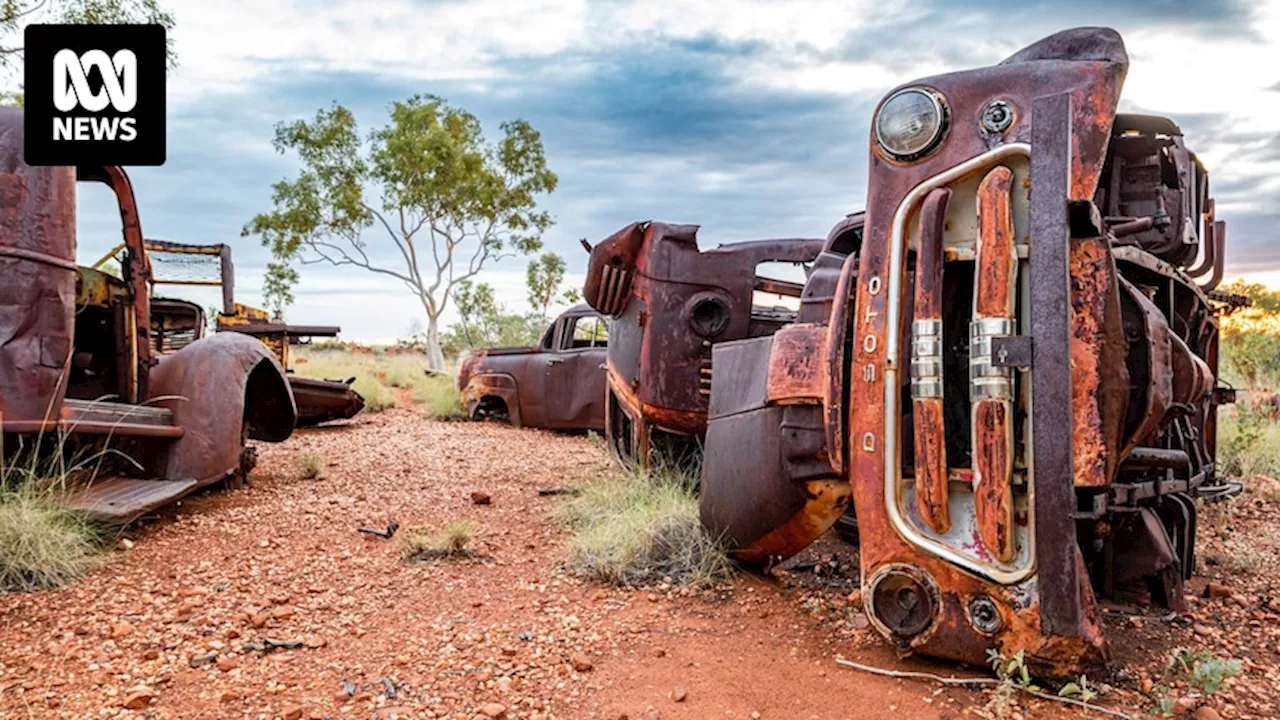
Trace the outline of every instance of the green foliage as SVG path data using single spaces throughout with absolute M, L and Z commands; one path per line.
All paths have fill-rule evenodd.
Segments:
M 1090 686 L 1086 676 L 1082 674 L 1077 681 L 1067 683 L 1060 688 L 1058 694 L 1059 697 L 1072 697 L 1077 698 L 1084 702 L 1088 702 L 1097 697 L 1098 694 L 1096 690 Z
M 1177 674 L 1185 674 L 1188 683 L 1191 687 L 1207 694 L 1214 694 L 1220 690 L 1225 680 L 1238 674 L 1243 666 L 1240 660 L 1218 658 L 1202 650 L 1193 651 L 1182 647 L 1175 649 L 1168 663 L 1168 671 Z
M 442 339 L 442 347 L 445 353 L 455 356 L 470 348 L 531 346 L 537 343 L 545 330 L 546 322 L 535 313 L 522 315 L 508 312 L 495 298 L 492 287 L 485 283 L 474 284 L 465 280 L 457 288 L 454 296 L 459 314 L 459 322 L 450 327 Z
M 578 295 L 576 290 L 560 291 L 565 275 L 566 267 L 564 259 L 556 253 L 545 253 L 527 266 L 526 281 L 528 302 L 544 323 L 547 319 L 549 306 L 558 301 L 573 303 Z
M 1218 439 L 1218 461 L 1224 473 L 1228 475 L 1247 478 L 1261 474 L 1271 474 L 1280 468 L 1280 427 L 1270 419 L 1266 413 L 1245 403 L 1240 403 L 1231 407 L 1219 410 Z
M 559 178 L 548 169 L 540 134 L 520 119 L 501 124 L 502 138 L 493 144 L 486 140 L 477 117 L 433 95 L 417 95 L 391 105 L 389 123 L 361 139 L 353 113 L 339 104 L 318 111 L 314 118 L 276 125 L 274 146 L 279 153 L 295 152 L 303 165 L 297 177 L 273 185 L 272 211 L 255 216 L 242 230 L 242 236 L 256 235 L 271 252 L 276 266 L 267 277 L 277 298 L 289 300 L 284 291 L 298 279 L 283 270 L 296 262 L 359 268 L 402 283 L 420 300 L 427 317 L 428 365 L 435 370 L 443 368 L 438 323 L 457 285 L 477 275 L 488 263 L 541 249 L 541 236 L 553 220 L 536 206 L 541 196 L 554 191 Z M 369 188 L 376 188 L 378 199 L 368 197 Z
M 567 564 L 575 573 L 600 581 L 624 585 L 670 582 L 696 587 L 712 586 L 728 578 L 731 568 L 723 543 L 709 535 L 700 522 L 697 494 L 697 476 L 678 467 L 659 464 L 649 469 L 615 470 L 590 480 L 579 488 L 580 493 L 565 502 L 558 510 L 559 519 L 573 532 Z
M 99 561 L 100 537 L 96 528 L 85 519 L 65 510 L 59 505 L 57 495 L 39 490 L 33 485 L 0 493 L 0 592 L 27 591 L 63 587 L 78 578 Z
M 136 23 L 151 23 L 163 25 L 169 33 L 167 37 L 167 58 L 169 69 L 177 68 L 177 54 L 171 32 L 175 26 L 175 17 L 156 0 L 0 0 L 0 37 L 7 38 L 8 42 L 0 41 L 0 69 L 10 70 L 21 63 L 23 49 L 12 45 L 26 26 L 31 23 L 115 24 Z M 21 107 L 25 105 L 24 93 L 19 90 L 0 93 L 0 102 Z
M 1150 695 L 1156 706 L 1156 712 L 1162 716 L 1171 716 L 1175 708 L 1175 702 L 1171 696 L 1168 681 L 1173 678 L 1183 677 L 1191 688 L 1208 695 L 1216 693 L 1223 687 L 1225 680 L 1239 674 L 1243 664 L 1238 660 L 1218 658 L 1203 650 L 1193 650 L 1183 647 L 1175 648 L 1168 661 L 1160 683 L 1155 686 Z
M 1028 668 L 1025 663 L 1025 653 L 1021 650 L 1011 657 L 1007 657 L 997 649 L 987 649 L 988 661 L 999 682 L 991 702 L 992 708 L 997 717 L 1007 717 L 1015 696 L 1019 691 L 1040 692 L 1041 688 L 1033 683 Z
M 461 402 L 453 375 L 444 373 L 436 373 L 426 376 L 413 393 L 414 401 L 424 406 L 424 411 L 427 416 L 439 420 L 462 419 L 466 414 Z
M 1280 291 L 1271 290 L 1261 283 L 1253 283 L 1247 282 L 1242 278 L 1238 278 L 1232 282 L 1219 286 L 1218 291 L 1228 293 L 1247 296 L 1251 299 L 1253 306 L 1271 313 L 1280 312 Z
M 286 308 L 294 302 L 295 298 L 292 289 L 299 279 L 298 271 L 286 262 L 270 261 L 265 272 L 262 291 L 264 304 L 274 320 L 283 320 Z

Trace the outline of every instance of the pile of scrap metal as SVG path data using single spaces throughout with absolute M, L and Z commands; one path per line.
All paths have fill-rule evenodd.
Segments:
M 152 290 L 158 285 L 221 287 L 222 307 L 216 318 L 216 331 L 236 332 L 254 337 L 269 347 L 287 373 L 297 407 L 299 428 L 331 421 L 351 418 L 365 406 L 364 398 L 351 387 L 355 379 L 325 380 L 300 377 L 291 368 L 290 345 L 317 337 L 336 337 L 341 329 L 336 326 L 311 326 L 293 325 L 272 321 L 267 311 L 237 303 L 234 296 L 234 267 L 229 246 L 224 244 L 198 245 L 147 239 L 144 244 L 152 269 L 150 279 Z M 161 354 L 175 351 L 204 336 L 207 325 L 204 310 L 196 302 L 169 298 L 153 298 L 151 317 L 154 348 Z M 127 248 L 121 245 L 108 252 L 93 267 L 100 268 L 113 260 L 118 261 Z M 156 267 L 162 264 L 171 271 L 166 273 Z
M 872 626 L 900 649 L 982 665 L 989 650 L 1024 656 L 1036 672 L 1060 677 L 1107 661 L 1098 598 L 1184 607 L 1184 582 L 1195 569 L 1196 499 L 1221 497 L 1240 490 L 1216 474 L 1216 412 L 1235 395 L 1218 384 L 1219 318 L 1248 300 L 1217 292 L 1225 254 L 1225 224 L 1216 218 L 1206 172 L 1172 120 L 1115 112 L 1129 60 L 1117 32 L 1083 27 L 1044 38 L 995 66 L 913 81 L 886 95 L 872 117 L 867 207 L 861 231 L 826 243 L 802 292 L 798 316 L 753 335 L 740 320 L 735 339 L 711 343 L 695 312 L 701 287 L 734 277 L 696 255 L 690 228 L 632 225 L 594 250 L 585 295 L 595 308 L 616 316 L 609 360 L 611 438 L 620 452 L 636 454 L 638 433 L 673 428 L 692 435 L 706 422 L 701 484 L 702 522 L 728 539 L 741 562 L 767 567 L 802 550 L 853 507 L 859 529 L 863 605 Z M 710 397 L 691 391 L 690 373 L 711 374 Z M 647 248 L 658 241 L 672 245 L 670 256 Z
M 150 268 L 133 191 L 127 174 L 119 167 L 30 167 L 23 162 L 23 111 L 13 108 L 0 109 L 0 230 L 0 419 L 3 466 L 7 482 L 25 469 L 44 477 L 49 466 L 77 464 L 95 472 L 65 500 L 72 507 L 103 520 L 124 523 L 202 487 L 218 483 L 242 483 L 255 459 L 246 439 L 280 442 L 291 436 L 298 412 L 282 366 L 261 342 L 232 333 L 194 340 L 172 354 L 160 354 L 153 344 Z M 124 245 L 120 278 L 76 264 L 76 180 L 105 183 L 115 194 L 122 220 Z

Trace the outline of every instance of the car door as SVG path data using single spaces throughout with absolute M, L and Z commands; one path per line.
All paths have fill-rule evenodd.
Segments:
M 549 426 L 564 429 L 591 429 L 602 430 L 604 426 L 605 365 L 607 357 L 607 322 L 596 312 L 562 316 L 558 330 L 556 351 L 546 355 L 546 392 L 544 399 Z

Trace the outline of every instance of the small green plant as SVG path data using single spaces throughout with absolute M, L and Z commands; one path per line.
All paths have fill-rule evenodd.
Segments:
M 1233 677 L 1240 672 L 1242 665 L 1240 660 L 1218 658 L 1204 651 L 1192 651 L 1185 648 L 1176 648 L 1169 662 L 1169 671 L 1185 673 L 1190 686 L 1210 695 L 1219 691 L 1226 679 Z
M 419 526 L 409 529 L 403 536 L 401 543 L 402 557 L 407 560 L 420 560 L 469 556 L 471 552 L 468 547 L 474 538 L 476 531 L 475 526 L 468 522 L 450 522 L 438 531 L 426 526 Z
M 299 455 L 297 461 L 299 476 L 303 479 L 308 479 L 312 480 L 321 479 L 325 465 L 324 460 L 320 454 L 310 451 L 306 451 Z
M 1192 650 L 1180 646 L 1174 650 L 1166 664 L 1162 680 L 1167 680 L 1173 677 L 1185 677 L 1187 684 L 1192 688 L 1209 695 L 1216 693 L 1222 688 L 1226 680 L 1238 674 L 1243 666 L 1240 660 L 1218 658 L 1203 650 Z M 1154 687 L 1150 697 L 1155 701 L 1157 712 L 1163 716 L 1172 715 L 1175 707 L 1168 685 L 1164 681 Z
M 1098 696 L 1097 691 L 1090 686 L 1088 682 L 1087 676 L 1082 674 L 1076 682 L 1068 682 L 1059 689 L 1058 696 L 1063 697 L 1070 697 L 1077 698 L 1084 702 L 1089 702 Z
M 995 649 L 987 649 L 988 662 L 999 681 L 990 707 L 998 717 L 1003 718 L 1007 716 L 1013 704 L 1013 698 L 1019 691 L 1040 692 L 1039 686 L 1033 684 L 1026 664 L 1024 651 L 1020 650 L 1010 658 Z
M 732 571 L 723 543 L 708 533 L 700 522 L 697 494 L 697 477 L 678 467 L 657 463 L 647 469 L 616 470 L 594 477 L 579 487 L 580 492 L 561 505 L 557 517 L 573 532 L 566 566 L 580 575 L 611 584 L 634 585 L 668 581 L 694 587 L 708 587 L 727 579 Z
M 100 560 L 101 536 L 96 527 L 87 520 L 62 508 L 55 493 L 46 489 L 42 490 L 33 483 L 11 491 L 0 492 L 0 591 L 29 591 L 62 587 L 77 579 Z

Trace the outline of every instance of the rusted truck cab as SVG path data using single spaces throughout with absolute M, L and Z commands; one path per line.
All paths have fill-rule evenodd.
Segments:
M 531 347 L 491 348 L 470 351 L 460 361 L 456 382 L 465 408 L 472 419 L 491 417 L 508 420 L 512 425 L 563 430 L 605 430 L 605 365 L 611 333 L 605 319 L 585 304 L 578 304 L 561 314 L 545 331 L 538 345 Z
M 992 649 L 1010 656 L 1022 650 L 1037 673 L 1062 676 L 1107 660 L 1096 598 L 1135 598 L 1181 608 L 1184 581 L 1195 568 L 1196 499 L 1229 491 L 1215 473 L 1217 407 L 1231 395 L 1217 386 L 1218 318 L 1238 301 L 1215 293 L 1225 253 L 1225 224 L 1215 218 L 1207 174 L 1171 120 L 1115 113 L 1129 61 L 1119 35 L 1109 29 L 1081 28 L 1046 37 L 996 66 L 917 80 L 888 93 L 873 115 L 868 196 L 862 242 L 843 263 L 828 318 L 779 329 L 767 347 L 721 346 L 713 358 L 712 417 L 768 415 L 748 431 L 773 446 L 744 458 L 712 422 L 703 477 L 703 520 L 713 531 L 726 533 L 743 559 L 763 564 L 793 554 L 830 526 L 852 499 L 859 530 L 863 604 L 872 626 L 899 648 L 980 665 Z M 810 418 L 792 423 L 785 413 L 808 407 Z M 719 383 L 730 374 L 752 382 Z
M 35 468 L 62 452 L 103 450 L 99 473 L 66 499 L 70 506 L 106 521 L 125 522 L 208 484 L 242 479 L 253 459 L 246 438 L 280 442 L 290 435 L 297 412 L 282 369 L 259 342 L 237 337 L 210 338 L 193 342 L 172 354 L 161 356 L 153 344 L 147 262 L 137 205 L 127 173 L 120 167 L 31 167 L 22 162 L 23 111 L 0 108 L 0 227 L 0 423 L 5 463 L 31 462 Z M 126 247 L 121 278 L 76 264 L 76 181 L 103 182 L 116 194 Z
M 712 378 L 711 351 L 714 344 L 743 338 L 766 336 L 796 319 L 796 309 L 787 306 L 765 307 L 754 302 L 756 292 L 799 299 L 804 283 L 762 276 L 756 271 L 762 263 L 811 263 L 822 249 L 823 239 L 779 239 L 733 243 L 706 250 L 698 250 L 697 226 L 644 222 L 630 224 L 592 248 L 583 295 L 589 305 L 612 318 L 607 381 L 606 432 L 611 450 L 622 462 L 646 464 L 655 453 L 678 458 L 697 451 L 706 428 Z

